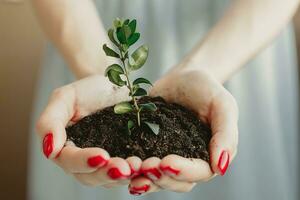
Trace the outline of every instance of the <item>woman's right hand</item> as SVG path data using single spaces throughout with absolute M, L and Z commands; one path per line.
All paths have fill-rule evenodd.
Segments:
M 138 157 L 130 157 L 125 160 L 120 158 L 110 158 L 108 152 L 100 148 L 87 148 L 81 149 L 70 142 L 66 142 L 66 133 L 65 128 L 69 123 L 73 123 L 99 109 L 111 106 L 122 101 L 129 100 L 128 91 L 126 87 L 120 88 L 112 85 L 107 78 L 99 75 L 95 75 L 75 82 L 57 89 L 53 92 L 47 105 L 40 117 L 37 123 L 37 132 L 41 139 L 42 149 L 45 156 L 53 161 L 58 165 L 66 172 L 72 174 L 83 184 L 91 186 L 99 186 L 110 187 L 123 184 L 128 184 L 133 171 L 139 169 L 142 162 Z

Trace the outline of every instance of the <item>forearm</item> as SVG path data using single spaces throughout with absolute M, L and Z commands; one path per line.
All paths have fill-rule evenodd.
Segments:
M 263 48 L 274 39 L 287 24 L 295 13 L 297 9 L 299 1 L 297 0 L 236 0 L 227 11 L 224 16 L 208 34 L 203 41 L 197 45 L 191 53 L 185 57 L 179 66 L 186 67 L 192 69 L 197 69 L 204 68 L 212 72 L 219 81 L 224 82 L 236 71 L 240 68 L 258 53 Z
M 78 78 L 82 78 L 91 74 L 99 73 L 103 73 L 108 61 L 101 47 L 103 43 L 107 43 L 105 31 L 95 9 L 93 2 L 90 0 L 71 0 L 73 1 L 65 0 L 32 0 L 39 20 L 44 31 L 49 38 L 61 52 L 71 69 Z

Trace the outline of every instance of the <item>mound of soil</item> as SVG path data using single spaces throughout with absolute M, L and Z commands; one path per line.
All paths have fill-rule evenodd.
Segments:
M 160 128 L 158 136 L 156 135 L 145 125 L 137 126 L 136 115 L 133 113 L 119 115 L 114 113 L 113 106 L 103 109 L 83 118 L 75 124 L 66 128 L 68 139 L 74 142 L 76 146 L 83 148 L 90 147 L 99 147 L 107 150 L 110 156 L 126 158 L 134 155 L 139 157 L 143 160 L 149 157 L 155 156 L 161 158 L 171 154 L 176 154 L 188 158 L 200 158 L 206 161 L 209 161 L 208 145 L 211 138 L 211 131 L 209 126 L 200 121 L 194 113 L 180 105 L 166 102 L 160 97 L 151 98 L 149 97 L 144 97 L 139 100 L 142 103 L 151 102 L 155 103 L 158 109 L 154 112 L 145 111 L 141 113 L 141 120 L 153 123 L 159 124 Z M 127 132 L 127 124 L 128 120 L 134 121 L 135 125 L 130 134 Z

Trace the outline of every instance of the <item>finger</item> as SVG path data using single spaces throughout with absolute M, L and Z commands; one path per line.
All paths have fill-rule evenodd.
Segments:
M 229 165 L 235 156 L 237 151 L 238 137 L 238 108 L 236 103 L 233 97 L 227 92 L 222 97 L 218 97 L 214 98 L 212 102 L 211 113 L 211 118 L 212 138 L 210 142 L 210 152 L 211 166 L 214 172 L 220 175 L 224 175 L 226 172 Z
M 38 121 L 36 126 L 38 134 L 42 140 L 43 151 L 44 155 L 48 158 L 55 158 L 58 153 L 60 152 L 63 147 L 66 140 L 66 134 L 65 127 L 70 119 L 72 118 L 74 111 L 73 104 L 74 106 L 75 96 L 73 88 L 69 85 L 55 90 L 51 96 L 48 104 L 46 108 L 40 117 Z
M 130 167 L 129 166 L 127 162 L 123 159 L 118 157 L 113 157 L 115 158 L 110 158 L 107 165 L 101 168 L 94 172 L 88 174 L 86 173 L 79 173 L 74 176 L 78 179 L 81 180 L 82 183 L 86 183 L 87 185 L 96 186 L 104 185 L 118 182 L 123 183 L 121 182 L 127 179 L 128 179 L 131 173 Z M 124 184 L 128 182 L 123 182 Z
M 159 171 L 159 166 L 161 161 L 162 160 L 157 157 L 151 157 L 143 161 L 141 168 L 141 173 L 145 176 L 149 178 L 150 180 L 155 181 L 159 180 L 161 178 L 162 174 L 160 170 Z
M 55 158 L 55 163 L 59 165 L 61 167 L 67 172 L 72 173 L 90 173 L 95 171 L 99 168 L 105 166 L 108 162 L 109 158 L 109 154 L 104 150 L 100 148 L 86 148 L 82 149 L 72 145 L 73 146 L 69 145 L 63 148 L 59 156 L 56 160 Z
M 185 192 L 190 191 L 193 187 L 194 185 L 190 183 L 186 182 L 181 182 L 174 179 L 164 174 L 159 170 L 161 162 L 162 161 L 158 158 L 157 157 L 153 157 L 146 159 L 142 164 L 141 171 L 143 175 L 144 175 L 151 180 L 157 185 L 164 189 L 165 189 L 177 192 Z
M 181 181 L 193 182 L 204 181 L 210 178 L 213 174 L 209 165 L 210 164 L 205 161 L 200 159 L 191 159 L 182 157 L 177 155 L 172 154 L 163 158 L 161 162 L 159 167 L 162 172 L 166 175 L 176 180 Z
M 140 171 L 142 163 L 142 161 L 139 157 L 135 156 L 133 156 L 126 159 L 126 160 L 128 163 L 130 167 L 131 171 L 131 175 L 130 177 L 132 178 L 137 176 L 140 175 Z
M 136 196 L 140 195 L 144 194 L 143 195 L 159 191 L 160 189 L 160 187 L 155 184 L 149 179 L 145 177 L 140 176 L 140 177 L 135 178 L 131 180 L 130 184 L 128 187 L 129 193 L 132 195 L 136 195 Z

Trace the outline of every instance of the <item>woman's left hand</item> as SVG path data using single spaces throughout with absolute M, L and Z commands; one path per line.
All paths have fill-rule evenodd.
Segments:
M 202 70 L 176 69 L 155 83 L 150 93 L 151 96 L 162 96 L 166 101 L 178 103 L 189 108 L 198 114 L 199 118 L 210 125 L 212 130 L 212 137 L 209 148 L 210 154 L 210 164 L 200 159 L 190 159 L 175 155 L 168 155 L 162 159 L 155 157 L 148 158 L 141 164 L 140 172 L 145 176 L 139 176 L 131 180 L 129 187 L 129 192 L 134 195 L 137 195 L 154 192 L 164 189 L 179 192 L 188 192 L 195 186 L 197 182 L 204 182 L 209 180 L 217 174 L 224 175 L 229 165 L 237 153 L 238 135 L 238 108 L 234 98 L 208 71 Z

